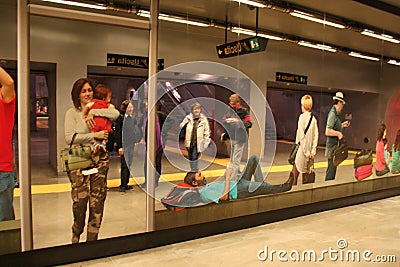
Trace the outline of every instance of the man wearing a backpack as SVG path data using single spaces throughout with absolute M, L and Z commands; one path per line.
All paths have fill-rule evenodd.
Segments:
M 259 159 L 256 155 L 252 155 L 248 160 L 245 168 L 242 173 L 238 182 L 230 180 L 232 173 L 232 166 L 228 165 L 225 174 L 224 181 L 215 181 L 209 184 L 206 184 L 204 175 L 200 171 L 194 172 L 188 172 L 184 178 L 184 182 L 173 188 L 167 196 L 160 201 L 165 205 L 184 207 L 193 207 L 188 203 L 205 204 L 212 202 L 218 203 L 230 199 L 239 199 L 253 196 L 273 194 L 291 190 L 294 178 L 291 175 L 288 180 L 282 184 L 276 185 L 272 185 L 264 181 L 264 180 L 259 163 Z M 186 199 L 184 200 L 180 194 L 179 198 L 170 197 L 174 190 L 182 189 L 182 187 L 195 189 L 199 199 L 196 199 L 195 192 L 191 193 L 190 202 Z M 255 181 L 251 181 L 253 174 Z

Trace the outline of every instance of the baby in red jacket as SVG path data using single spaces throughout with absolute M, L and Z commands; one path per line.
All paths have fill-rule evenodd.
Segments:
M 110 104 L 112 91 L 109 88 L 100 84 L 96 86 L 93 95 L 93 102 L 87 104 L 82 112 L 86 115 L 88 114 L 90 110 L 95 109 L 108 109 Z M 109 118 L 96 116 L 92 119 L 96 122 L 93 128 L 92 127 L 92 132 L 97 132 L 105 130 L 111 133 L 111 123 Z M 101 141 L 95 140 L 93 147 L 93 154 L 96 155 L 100 149 L 107 153 L 106 145 L 108 140 L 103 140 Z

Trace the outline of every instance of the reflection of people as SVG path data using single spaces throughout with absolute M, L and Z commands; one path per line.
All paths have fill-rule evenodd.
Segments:
M 223 117 L 223 124 L 227 132 L 222 139 L 228 134 L 231 141 L 231 145 L 233 148 L 231 154 L 231 159 L 233 171 L 232 176 L 232 180 L 237 180 L 237 175 L 240 171 L 240 164 L 244 148 L 244 146 L 247 142 L 247 129 L 251 128 L 252 126 L 251 118 L 246 108 L 244 108 L 241 104 L 240 96 L 237 94 L 232 94 L 229 98 L 229 104 L 231 108 L 226 111 Z
M 156 118 L 156 145 L 155 150 L 156 148 L 155 171 L 156 169 L 155 178 L 155 185 L 157 188 L 161 172 L 161 167 L 163 152 L 163 142 L 161 132 L 161 128 L 162 128 L 160 120 L 160 117 L 157 113 Z M 147 132 L 148 110 L 148 105 L 147 101 L 143 101 L 143 109 L 142 113 L 143 113 L 142 119 L 140 123 L 141 128 L 142 126 L 143 137 L 141 141 L 139 142 L 142 144 L 146 144 L 146 151 L 148 148 L 146 143 L 147 139 Z M 147 155 L 145 155 L 144 166 L 144 171 L 145 181 L 144 183 L 139 186 L 143 188 L 147 187 L 146 186 L 147 176 Z
M 376 154 L 376 161 L 375 168 L 376 174 L 377 176 L 381 176 L 389 172 L 389 169 L 386 161 L 384 155 L 384 139 L 386 139 L 386 126 L 385 124 L 381 124 L 378 129 L 377 133 Z
M 107 87 L 103 85 L 99 84 L 94 90 L 93 95 L 93 101 L 87 104 L 83 107 L 83 111 L 84 116 L 87 116 L 90 110 L 97 109 L 106 109 L 110 106 L 111 96 L 111 90 Z M 105 117 L 95 116 L 93 119 L 94 123 L 95 123 L 92 129 L 91 128 L 92 132 L 97 132 L 105 130 L 111 133 L 111 123 L 109 119 Z M 107 152 L 106 145 L 108 140 L 97 141 L 95 140 L 93 147 L 93 154 L 96 156 L 101 148 L 103 152 Z
M 296 143 L 300 143 L 300 145 L 296 155 L 295 162 L 293 166 L 292 172 L 294 176 L 294 183 L 292 184 L 297 184 L 297 180 L 300 172 L 302 174 L 304 182 L 304 173 L 308 172 L 316 154 L 316 150 L 318 142 L 318 129 L 316 117 L 312 115 L 311 111 L 313 102 L 312 101 L 312 97 L 309 95 L 304 95 L 301 99 L 301 105 L 302 113 L 299 117 L 296 138 Z M 307 134 L 304 133 L 308 127 Z
M 390 152 L 388 150 L 388 142 L 387 138 L 385 138 L 383 139 L 384 145 L 384 156 L 386 163 L 386 164 L 389 169 L 391 164 L 390 159 Z
M 255 196 L 273 194 L 291 190 L 293 181 L 293 176 L 291 176 L 285 183 L 277 185 L 272 185 L 264 181 L 264 179 L 260 168 L 258 156 L 252 155 L 248 160 L 244 169 L 238 182 L 230 180 L 230 176 L 232 175 L 232 166 L 228 165 L 225 174 L 225 181 L 221 182 L 217 181 L 207 184 L 199 189 L 199 191 L 202 201 L 207 203 L 212 202 L 218 203 L 225 200 L 232 199 L 238 199 Z M 204 184 L 205 176 L 199 171 L 197 172 L 188 172 L 184 180 L 185 183 L 193 187 L 198 187 Z M 251 181 L 253 174 L 255 181 Z
M 138 90 L 134 88 L 131 88 L 130 93 L 130 97 L 131 101 L 135 108 L 136 107 L 137 109 L 139 102 L 139 97 Z M 137 113 L 137 111 L 134 112 Z
M 127 190 L 133 189 L 133 187 L 128 185 L 129 181 L 130 173 L 130 167 L 132 166 L 133 156 L 135 145 L 133 136 L 128 133 L 134 133 L 134 128 L 137 124 L 137 120 L 134 114 L 134 107 L 130 101 L 131 100 L 126 100 L 121 103 L 121 109 L 120 107 L 121 114 L 117 120 L 116 125 L 116 136 L 117 150 L 120 156 L 121 168 L 121 182 L 119 190 L 120 192 L 124 192 Z
M 186 124 L 186 131 L 184 144 L 188 151 L 189 158 L 190 162 L 191 171 L 198 171 L 198 160 L 199 154 L 207 148 L 210 141 L 210 129 L 208 120 L 201 111 L 201 104 L 195 102 L 191 107 L 191 113 L 186 116 L 180 124 L 181 130 Z
M 327 136 L 326 145 L 325 156 L 328 157 L 328 167 L 326 171 L 325 181 L 326 181 L 335 179 L 337 167 L 333 166 L 333 148 L 343 137 L 342 129 L 350 126 L 350 121 L 341 122 L 339 115 L 342 111 L 346 102 L 345 103 L 344 97 L 342 92 L 337 92 L 333 98 L 334 104 L 328 114 L 325 135 Z
M 97 240 L 100 226 L 103 215 L 104 204 L 106 197 L 107 174 L 109 167 L 109 157 L 108 153 L 99 153 L 98 158 L 93 169 L 89 170 L 74 170 L 69 173 L 69 177 L 71 182 L 71 193 L 73 204 L 73 212 L 74 222 L 72 226 L 72 243 L 78 243 L 85 226 L 85 219 L 87 207 L 89 201 L 89 216 L 87 230 L 87 241 Z M 90 80 L 84 78 L 80 78 L 74 84 L 71 93 L 72 99 L 74 106 L 67 111 L 65 115 L 65 141 L 69 145 L 74 134 L 77 133 L 74 144 L 82 144 L 91 143 L 95 140 L 103 140 L 108 138 L 108 131 L 104 130 L 97 132 L 91 132 L 90 128 L 94 126 L 93 116 L 108 117 L 106 118 L 115 119 L 119 116 L 119 112 L 111 105 L 106 109 L 91 109 L 85 119 L 82 115 L 82 110 L 88 103 L 92 102 L 93 94 L 93 87 Z
M 400 128 L 397 132 L 396 136 L 395 141 L 392 147 L 392 168 L 391 170 L 393 174 L 397 174 L 400 173 Z
M 10 75 L 0 66 L 0 125 L 1 123 L 0 132 L 0 149 L 1 153 L 0 158 L 0 221 L 13 220 L 15 219 L 13 204 L 13 197 L 14 187 L 16 179 L 13 153 L 12 138 L 12 133 L 14 125 L 14 120 L 16 103 L 16 99 L 14 86 L 14 82 Z

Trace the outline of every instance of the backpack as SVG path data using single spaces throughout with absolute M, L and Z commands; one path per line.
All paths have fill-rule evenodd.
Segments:
M 202 200 L 197 188 L 189 187 L 182 187 L 178 185 L 172 188 L 166 196 L 161 199 L 161 202 L 168 210 L 176 212 L 184 210 L 187 207 L 192 207 L 202 205 Z

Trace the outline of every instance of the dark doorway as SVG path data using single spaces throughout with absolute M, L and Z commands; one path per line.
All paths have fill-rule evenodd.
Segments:
M 34 184 L 35 176 L 35 169 L 49 171 L 48 175 L 53 176 L 56 174 L 57 162 L 56 139 L 56 120 L 57 116 L 56 111 L 56 64 L 52 63 L 32 62 L 30 64 L 30 123 L 31 145 L 31 155 L 32 177 Z M 18 93 L 17 65 L 16 61 L 2 61 L 1 66 L 14 78 L 17 97 Z M 17 108 L 15 122 L 13 139 L 15 146 L 16 162 L 18 162 L 18 119 Z M 41 176 L 44 175 L 41 171 Z M 18 108 L 18 100 L 17 105 Z

